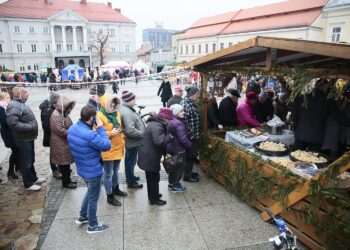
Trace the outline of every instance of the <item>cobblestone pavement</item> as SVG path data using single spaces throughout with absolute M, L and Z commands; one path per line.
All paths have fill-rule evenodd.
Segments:
M 54 180 L 50 177 L 51 171 L 49 165 L 49 149 L 42 146 L 42 139 L 43 133 L 39 124 L 39 133 L 38 138 L 35 142 L 36 158 L 35 167 L 39 177 L 47 177 L 48 181 L 39 192 L 29 192 L 24 190 L 21 178 L 17 180 L 7 180 L 6 174 L 8 169 L 9 150 L 4 147 L 2 139 L 0 143 L 0 156 L 6 156 L 1 164 L 2 169 L 0 175 L 2 182 L 0 186 L 0 249 L 34 249 L 37 245 L 41 245 L 48 231 L 60 205 L 66 191 L 61 186 L 60 181 Z M 120 87 L 119 97 L 121 92 L 126 89 L 132 91 L 136 94 L 138 104 L 146 106 L 145 112 L 156 111 L 160 106 L 160 100 L 156 95 L 160 82 L 158 81 L 148 81 L 137 84 L 128 82 Z M 86 104 L 88 97 L 88 89 L 74 90 L 66 89 L 59 91 L 59 94 L 64 95 L 76 101 L 76 106 L 72 112 L 71 117 L 74 123 L 79 119 L 79 114 L 82 107 Z M 29 99 L 27 103 L 32 109 L 40 125 L 40 111 L 38 107 L 41 102 L 49 97 L 49 92 L 47 88 L 33 87 L 29 89 Z M 111 86 L 109 86 L 106 92 L 112 93 Z M 124 172 L 123 163 L 119 172 Z M 79 179 L 79 185 L 81 186 L 85 184 Z M 120 176 L 123 180 L 123 175 Z

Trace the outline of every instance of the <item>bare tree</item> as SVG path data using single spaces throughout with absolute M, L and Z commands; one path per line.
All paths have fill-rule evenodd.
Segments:
M 109 36 L 109 29 L 107 29 L 107 33 L 106 34 L 98 32 L 92 32 L 90 36 L 90 40 L 89 47 L 95 49 L 100 62 L 100 66 L 103 65 L 104 65 L 104 61 L 106 58 L 106 54 L 108 46 L 107 47 Z

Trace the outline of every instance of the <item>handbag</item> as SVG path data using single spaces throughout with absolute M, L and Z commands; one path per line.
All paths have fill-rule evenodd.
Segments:
M 175 172 L 176 170 L 185 164 L 185 154 L 181 153 L 177 153 L 179 154 L 175 154 L 168 158 L 165 158 L 163 162 L 163 165 L 165 170 L 168 174 L 171 173 Z

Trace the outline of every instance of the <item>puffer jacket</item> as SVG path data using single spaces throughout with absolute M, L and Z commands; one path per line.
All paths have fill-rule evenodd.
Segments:
M 0 132 L 1 130 L 1 136 L 3 140 L 6 147 L 9 148 L 15 148 L 16 146 L 15 140 L 11 130 L 8 126 L 7 122 L 6 121 L 7 116 L 4 107 L 0 106 L 0 121 L 1 127 Z
M 68 110 L 74 107 L 75 102 L 71 101 L 66 97 L 62 97 L 59 101 L 57 109 L 53 112 L 50 118 L 50 126 L 51 132 L 50 145 L 51 151 L 50 158 L 50 162 L 57 165 L 69 165 L 73 163 L 73 158 L 69 149 L 67 138 L 67 132 L 69 128 L 73 124 L 71 119 L 67 113 Z M 63 102 L 63 111 L 62 108 L 62 104 Z
M 38 124 L 34 114 L 28 105 L 18 97 L 14 97 L 7 107 L 6 111 L 7 115 L 7 123 L 11 130 L 16 141 L 31 141 L 36 139 L 38 135 Z
M 246 99 L 239 103 L 239 104 L 237 108 L 237 114 L 238 122 L 240 126 L 249 126 L 256 127 L 260 126 L 260 122 L 255 119 L 253 109 L 250 105 L 247 99 Z
M 122 106 L 120 111 L 122 120 L 123 128 L 125 128 L 125 147 L 128 148 L 136 147 L 140 145 L 145 130 L 145 126 L 137 113 L 134 108 L 131 107 L 127 104 L 125 102 Z
M 167 153 L 171 154 L 172 155 L 185 151 L 191 147 L 191 143 L 188 137 L 185 125 L 184 124 L 180 119 L 175 116 L 174 117 L 173 119 L 169 121 L 167 128 L 167 132 L 173 136 L 173 140 L 168 143 L 167 148 Z
M 100 127 L 95 131 L 86 123 L 80 120 L 79 120 L 77 124 L 72 125 L 68 130 L 68 136 L 67 136 L 69 147 L 71 151 L 77 170 L 78 175 L 84 178 L 89 179 L 98 177 L 103 175 L 103 169 L 101 163 L 101 152 L 105 152 L 111 149 L 111 144 L 105 129 L 104 127 Z
M 144 136 L 141 142 L 138 155 L 138 166 L 142 169 L 146 171 L 155 172 L 160 172 L 160 161 L 162 156 L 166 150 L 166 146 L 170 139 L 170 135 L 167 134 L 167 126 L 163 120 L 154 114 L 150 117 L 148 121 L 149 123 L 144 133 Z
M 113 123 L 108 121 L 108 119 L 102 112 L 98 112 L 96 117 L 102 121 L 107 133 L 109 138 L 111 142 L 111 148 L 110 150 L 106 152 L 102 152 L 102 157 L 103 161 L 108 161 L 119 160 L 123 159 L 124 155 L 125 137 L 122 133 L 116 136 L 112 136 Z M 109 95 L 105 95 L 101 97 L 100 102 L 100 106 L 105 109 L 108 114 L 110 105 L 112 99 L 117 96 Z M 121 116 L 119 112 L 117 112 L 117 119 L 120 125 L 121 125 Z M 110 111 L 113 112 L 117 110 Z
M 52 114 L 55 109 L 50 103 L 49 100 L 45 100 L 40 104 L 39 108 L 41 111 L 41 121 L 44 134 L 43 139 L 43 146 L 45 147 L 49 147 L 50 145 L 51 132 L 50 125 L 50 118 Z

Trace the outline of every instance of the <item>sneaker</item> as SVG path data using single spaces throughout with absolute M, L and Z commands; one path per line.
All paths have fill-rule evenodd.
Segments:
M 38 180 L 34 183 L 37 184 L 41 184 L 45 182 L 46 180 L 46 178 L 38 178 Z
M 178 193 L 186 191 L 186 187 L 184 187 L 180 185 L 178 186 L 174 186 L 171 188 L 171 192 L 176 193 Z
M 33 184 L 31 187 L 25 189 L 28 191 L 37 191 L 41 189 L 41 186 Z
M 100 223 L 99 224 L 93 227 L 88 226 L 87 233 L 90 234 L 100 233 L 106 231 L 109 227 L 110 226 Z
M 138 189 L 143 188 L 143 184 L 140 184 L 136 182 L 134 184 L 128 185 L 128 188 Z
M 76 224 L 79 225 L 85 224 L 88 223 L 88 219 L 82 218 L 80 215 L 75 221 Z

